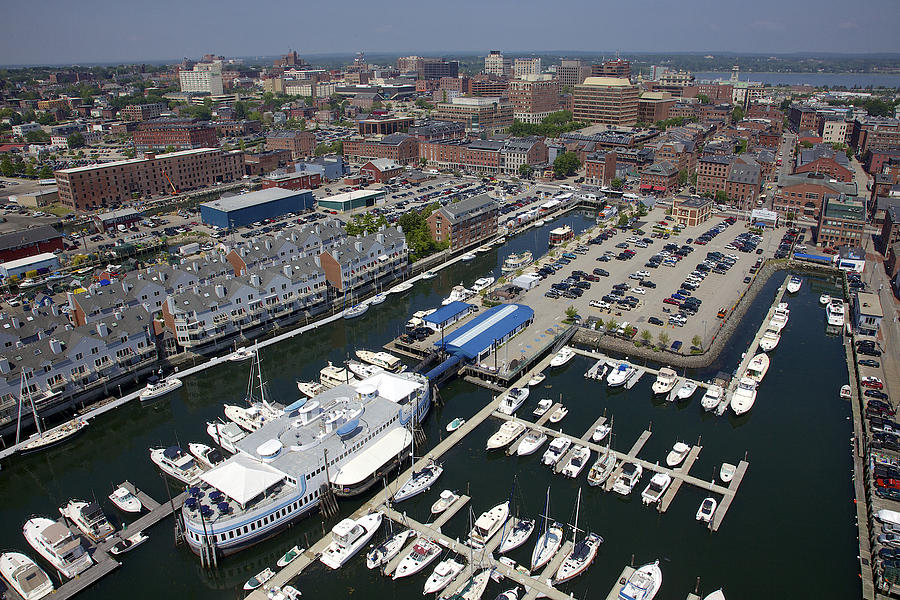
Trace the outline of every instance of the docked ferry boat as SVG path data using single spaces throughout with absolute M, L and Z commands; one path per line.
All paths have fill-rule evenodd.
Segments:
M 549 232 L 549 245 L 554 246 L 562 244 L 574 238 L 574 230 L 568 225 L 564 225 L 554 229 Z
M 422 421 L 430 408 L 430 389 L 426 379 L 419 374 L 382 372 L 362 381 L 340 384 L 306 401 L 295 410 L 266 422 L 258 429 L 235 443 L 237 454 L 203 473 L 197 485 L 203 493 L 185 503 L 182 512 L 188 544 L 199 555 L 202 547 L 213 548 L 222 555 L 233 554 L 272 536 L 316 508 L 323 493 L 329 489 L 337 496 L 354 496 L 367 490 L 409 453 L 413 439 L 408 427 L 410 420 Z

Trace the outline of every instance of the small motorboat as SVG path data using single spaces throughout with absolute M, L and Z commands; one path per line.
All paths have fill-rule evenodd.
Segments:
M 720 469 L 719 477 L 722 482 L 728 483 L 732 480 L 736 471 L 736 466 L 732 464 L 728 463 L 723 463 Z
M 739 416 L 748 412 L 754 404 L 757 397 L 757 382 L 745 376 L 740 379 L 737 389 L 733 392 L 732 397 L 730 402 L 730 406 L 734 413 Z
M 460 428 L 467 420 L 457 417 L 452 420 L 446 427 L 446 432 L 453 432 Z
M 709 385 L 701 401 L 702 408 L 708 412 L 716 409 L 721 402 L 723 394 L 723 387 L 716 385 Z
M 516 588 L 505 591 L 496 596 L 495 600 L 518 600 L 519 589 L 517 586 Z
M 751 379 L 757 383 L 761 383 L 769 368 L 770 364 L 770 360 L 767 354 L 763 353 L 759 353 L 752 358 L 745 371 L 744 376 Z
M 542 463 L 549 466 L 555 466 L 559 461 L 571 445 L 572 443 L 569 438 L 560 436 L 554 439 L 550 444 L 548 448 L 544 453 L 542 457 Z
M 796 276 L 792 276 L 786 288 L 788 292 L 792 294 L 797 293 L 800 289 L 802 284 L 802 280 Z
M 613 369 L 612 369 L 607 377 L 607 383 L 609 387 L 617 387 L 625 385 L 637 372 L 637 369 L 628 363 L 621 363 Z
M 249 591 L 256 589 L 260 587 L 274 577 L 275 573 L 272 569 L 267 567 L 267 568 L 252 577 L 244 584 L 243 589 Z
M 549 417 L 549 422 L 554 424 L 560 422 L 568 413 L 568 409 L 564 406 L 560 405 Z
M 372 306 L 379 305 L 387 300 L 387 293 L 378 293 L 369 300 L 369 304 Z
M 608 436 L 612 428 L 610 424 L 606 423 L 597 426 L 592 434 L 591 439 L 594 443 L 599 443 Z
M 395 580 L 410 576 L 419 572 L 440 556 L 441 552 L 441 546 L 434 542 L 420 536 L 407 555 L 402 559 L 393 573 L 392 579 Z
M 618 598 L 621 600 L 652 600 L 655 596 L 661 586 L 662 580 L 662 574 L 657 561 L 643 566 L 633 572 L 624 586 L 619 592 Z
M 240 347 L 233 352 L 228 356 L 228 360 L 232 362 L 241 362 L 249 359 L 254 356 L 254 351 L 246 347 Z
M 827 306 L 831 301 L 832 299 L 830 295 L 826 294 L 822 294 L 819 298 L 819 304 L 823 306 Z
M 338 569 L 354 556 L 375 534 L 380 527 L 383 519 L 383 513 L 375 512 L 365 515 L 357 520 L 346 518 L 337 523 L 331 530 L 332 540 L 319 557 L 320 562 L 332 569 Z
M 720 589 L 713 592 L 706 596 L 705 596 L 703 600 L 726 600 L 723 590 Z
M 114 544 L 110 549 L 110 553 L 114 555 L 118 555 L 132 550 L 146 541 L 150 537 L 140 531 L 135 534 Z
M 527 384 L 530 387 L 535 387 L 541 384 L 547 377 L 542 373 L 537 373 L 532 376 L 529 380 Z
M 510 444 L 522 434 L 526 428 L 523 423 L 516 421 L 505 421 L 501 426 L 498 431 L 491 436 L 487 441 L 486 450 L 496 450 L 504 448 Z
M 537 406 L 534 410 L 532 414 L 539 417 L 544 415 L 553 405 L 553 400 L 544 398 L 540 400 Z
M 690 450 L 690 446 L 682 442 L 676 442 L 666 458 L 666 465 L 673 468 L 678 466 L 685 458 Z
M 201 443 L 188 443 L 188 450 L 197 460 L 201 465 L 207 468 L 211 468 L 217 464 L 222 462 L 226 459 L 218 449 L 213 448 Z
M 659 370 L 656 381 L 652 384 L 652 388 L 653 393 L 658 395 L 667 394 L 673 389 L 677 380 L 677 373 L 669 367 L 664 367 Z
M 677 400 L 685 400 L 691 397 L 696 391 L 698 386 L 696 382 L 692 380 L 688 379 L 684 379 L 681 384 L 676 393 Z
M 459 495 L 453 491 L 449 490 L 443 490 L 440 494 L 438 499 L 432 504 L 431 513 L 435 515 L 443 513 L 450 506 L 459 499 Z
M 343 313 L 343 319 L 351 319 L 356 318 L 361 316 L 367 312 L 369 308 L 369 304 L 367 302 L 363 302 L 352 306 L 346 309 Z
M 769 328 L 763 335 L 759 343 L 759 348 L 765 352 L 768 352 L 776 348 L 780 340 L 780 333 Z
M 301 592 L 294 587 L 289 585 L 286 585 L 280 588 L 276 586 L 271 588 L 267 592 L 267 600 L 299 600 L 302 596 Z
M 652 476 L 648 485 L 642 493 L 642 501 L 644 505 L 649 505 L 658 502 L 670 485 L 672 480 L 671 476 L 666 473 L 656 473 Z
M 577 353 L 569 346 L 564 346 L 550 361 L 550 366 L 555 368 L 563 366 L 572 360 Z
M 534 531 L 536 523 L 535 519 L 522 519 L 517 522 L 515 526 L 505 531 L 497 550 L 501 553 L 509 552 L 519 547 L 525 543 Z
M 625 496 L 629 495 L 640 479 L 644 468 L 639 464 L 629 462 L 624 465 L 622 469 L 622 473 L 618 476 L 612 488 L 615 493 Z
M 428 280 L 436 278 L 438 275 L 437 271 L 429 270 L 423 273 L 421 278 L 424 280 Z
M 389 292 L 395 294 L 401 294 L 405 293 L 409 291 L 413 288 L 413 284 L 408 282 L 404 282 L 392 288 Z
M 538 431 L 531 431 L 523 437 L 516 450 L 516 454 L 520 456 L 526 456 L 532 454 L 536 451 L 546 442 L 547 438 L 546 434 Z
M 305 551 L 296 545 L 286 552 L 282 557 L 277 560 L 276 564 L 279 568 L 283 568 L 292 562 Z
M 851 392 L 851 388 L 850 386 L 845 384 L 841 387 L 840 392 L 840 398 L 845 399 L 850 399 L 852 396 Z
M 476 256 L 474 253 L 467 253 L 461 256 L 461 260 L 464 262 L 470 262 L 474 260 L 475 260 Z
M 124 512 L 137 513 L 141 512 L 142 508 L 142 504 L 140 500 L 126 488 L 122 486 L 117 488 L 108 496 L 115 506 Z
M 502 413 L 508 415 L 514 414 L 522 405 L 529 396 L 529 391 L 527 387 L 525 388 L 511 388 L 508 393 L 504 395 L 497 410 Z
M 562 474 L 567 477 L 573 478 L 577 478 L 587 464 L 591 456 L 591 450 L 585 446 L 578 445 L 574 449 L 570 458 L 562 470 Z
M 701 503 L 696 514 L 696 520 L 709 523 L 717 507 L 717 501 L 712 497 L 707 497 Z
M 384 372 L 383 368 L 378 366 L 350 360 L 346 363 L 347 367 L 354 376 L 360 380 L 364 380 Z
M 385 541 L 371 549 L 367 554 L 366 566 L 369 570 L 382 567 L 388 564 L 393 558 L 399 554 L 409 537 L 414 533 L 412 529 L 407 529 L 389 537 Z
M 490 276 L 481 278 L 475 280 L 471 289 L 476 294 L 488 288 L 495 282 L 495 278 Z
M 434 593 L 436 594 L 444 589 L 464 568 L 464 564 L 458 562 L 450 558 L 438 563 L 426 582 L 424 588 L 423 595 Z

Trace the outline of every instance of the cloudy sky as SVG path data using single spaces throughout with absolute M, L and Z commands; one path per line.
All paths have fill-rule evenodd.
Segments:
M 678 52 L 730 51 L 752 53 L 827 52 L 849 53 L 900 52 L 900 2 L 896 0 L 866 0 L 857 3 L 844 0 L 757 0 L 753 2 L 694 0 L 667 1 L 655 0 L 570 0 L 566 2 L 519 0 L 454 0 L 450 2 L 395 0 L 286 1 L 254 0 L 156 0 L 149 2 L 94 0 L 3 0 L 0 7 L 5 22 L 0 40 L 0 64 L 65 64 L 95 62 L 131 62 L 196 57 L 208 52 L 230 56 L 275 55 L 292 48 L 303 54 L 370 52 L 415 52 L 423 55 L 444 52 L 485 52 L 493 47 L 509 51 Z

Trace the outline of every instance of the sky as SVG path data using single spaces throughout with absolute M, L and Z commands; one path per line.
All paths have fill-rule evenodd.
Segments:
M 0 37 L 0 64 L 31 64 L 126 63 L 198 57 L 207 53 L 235 56 L 266 56 L 286 53 L 289 47 L 304 55 L 364 52 L 371 53 L 486 53 L 490 48 L 511 51 L 658 52 L 827 53 L 861 53 L 900 52 L 900 0 L 756 0 L 752 1 L 720 0 L 577 0 L 536 2 L 532 0 L 380 0 L 337 0 L 313 2 L 306 0 L 192 0 L 139 2 L 135 0 L 3 0 L 0 7 L 5 22 Z

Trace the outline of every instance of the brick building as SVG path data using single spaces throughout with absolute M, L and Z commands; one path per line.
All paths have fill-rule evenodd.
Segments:
M 267 189 L 275 187 L 291 190 L 314 189 L 318 187 L 321 183 L 321 174 L 313 172 L 297 172 L 295 173 L 290 173 L 270 174 L 262 179 L 262 189 Z
M 804 173 L 816 173 L 825 174 L 839 181 L 846 182 L 853 182 L 854 172 L 845 153 L 841 151 L 835 151 L 831 146 L 824 144 L 818 144 L 810 148 L 801 149 L 793 173 L 797 174 Z
M 148 104 L 127 105 L 121 111 L 121 115 L 125 118 L 132 120 L 141 121 L 157 118 L 164 112 L 168 110 L 168 106 L 163 103 L 152 103 Z
M 451 250 L 459 249 L 479 242 L 496 234 L 498 221 L 499 209 L 495 200 L 486 194 L 481 194 L 440 208 L 434 211 L 427 219 L 432 238 L 437 242 L 449 242 Z
M 475 96 L 486 97 L 506 97 L 508 93 L 508 89 L 509 81 L 505 78 L 489 74 L 481 74 L 475 76 L 469 81 L 470 93 Z
M 258 153 L 248 153 L 245 157 L 245 168 L 246 174 L 252 176 L 266 174 L 290 164 L 292 160 L 291 151 L 284 149 L 270 150 Z
M 676 103 L 676 99 L 672 97 L 670 93 L 666 92 L 644 92 L 638 100 L 638 114 L 637 118 L 638 122 L 647 123 L 652 124 L 669 118 L 669 113 Z
M 389 135 L 395 133 L 406 132 L 414 123 L 414 119 L 407 117 L 388 116 L 390 117 L 385 117 L 362 119 L 357 122 L 358 130 L 359 135 L 365 136 L 370 135 Z
M 591 67 L 591 77 L 605 77 L 629 79 L 631 75 L 630 61 L 618 58 L 605 61 L 599 64 L 593 64 Z
M 219 136 L 226 137 L 238 137 L 260 133 L 262 130 L 262 126 L 259 120 L 219 120 L 212 122 Z
M 343 153 L 346 159 L 352 162 L 363 162 L 373 159 L 388 159 L 403 165 L 415 164 L 419 158 L 419 141 L 413 136 L 403 133 L 396 133 L 383 136 L 361 137 L 355 136 L 343 140 Z
M 380 158 L 368 162 L 360 168 L 360 173 L 365 176 L 370 181 L 377 183 L 383 183 L 401 174 L 403 170 L 402 165 L 389 159 Z
M 464 123 L 447 121 L 435 121 L 427 120 L 410 127 L 407 133 L 420 141 L 427 141 L 447 139 L 462 139 L 466 137 L 465 128 Z
M 205 187 L 241 179 L 245 172 L 244 153 L 240 151 L 226 152 L 213 147 L 169 153 L 158 157 L 150 152 L 144 158 L 127 160 L 60 170 L 55 172 L 60 202 L 70 208 L 81 210 L 96 209 L 128 200 L 135 195 L 145 198 Z
M 0 233 L 0 263 L 25 258 L 39 254 L 62 251 L 64 246 L 63 239 L 60 233 L 50 225 L 40 225 L 4 233 Z
M 780 182 L 781 187 L 776 193 L 773 204 L 775 210 L 785 216 L 789 213 L 818 220 L 825 195 L 843 195 L 853 197 L 857 197 L 857 187 L 855 183 L 840 182 L 832 181 L 828 176 L 814 173 L 805 173 L 784 177 Z
M 309 131 L 285 130 L 287 131 L 278 131 L 269 133 L 266 137 L 266 150 L 286 150 L 290 152 L 292 160 L 297 160 L 314 155 L 316 143 L 315 134 Z
M 534 75 L 510 81 L 508 91 L 510 100 L 514 108 L 514 118 L 525 123 L 535 124 L 539 123 L 551 113 L 559 110 L 559 83 L 548 75 Z
M 440 120 L 460 122 L 464 123 L 468 133 L 478 135 L 482 134 L 493 135 L 500 133 L 512 125 L 514 116 L 513 106 L 508 100 L 498 97 L 462 97 L 453 99 L 450 103 L 437 103 L 434 119 Z
M 678 187 L 678 178 L 679 170 L 675 165 L 667 161 L 652 164 L 641 173 L 640 182 L 640 189 L 645 192 L 649 192 L 661 194 L 667 194 L 675 191 Z
M 725 184 L 730 166 L 734 159 L 732 155 L 702 155 L 697 162 L 697 173 L 696 190 L 699 195 L 708 194 L 714 197 L 718 191 L 725 191 Z
M 823 208 L 819 217 L 818 228 L 816 238 L 818 244 L 824 248 L 835 248 L 842 246 L 862 247 L 863 243 L 864 229 L 866 222 L 866 209 L 865 200 L 846 196 L 842 194 L 826 194 L 823 203 Z
M 725 191 L 729 204 L 741 210 L 750 210 L 754 205 L 762 189 L 762 169 L 756 161 L 748 157 L 738 157 L 730 166 L 725 183 Z
M 699 225 L 705 222 L 711 217 L 713 203 L 712 199 L 695 196 L 678 196 L 673 199 L 673 208 L 672 213 L 677 223 L 682 225 L 691 227 Z
M 203 148 L 211 148 L 219 146 L 215 128 L 208 123 L 189 119 L 155 119 L 141 122 L 133 134 L 133 142 L 136 150 L 143 152 L 147 151 L 164 150 L 170 147 L 174 147 L 176 151 Z
M 592 185 L 610 186 L 611 181 L 616 177 L 616 153 L 613 151 L 602 153 L 593 153 L 586 156 L 584 161 L 585 169 L 585 183 Z
M 880 237 L 882 252 L 887 255 L 887 249 L 892 247 L 900 241 L 900 205 L 894 205 L 886 208 L 882 225 Z
M 631 84 L 629 80 L 624 78 L 602 77 L 589 77 L 581 84 L 574 87 L 574 119 L 578 121 L 603 124 L 632 126 L 637 123 L 638 109 L 639 88 Z
M 794 104 L 789 107 L 788 114 L 788 124 L 791 130 L 795 132 L 808 131 L 817 131 L 817 124 L 816 109 L 808 106 Z

